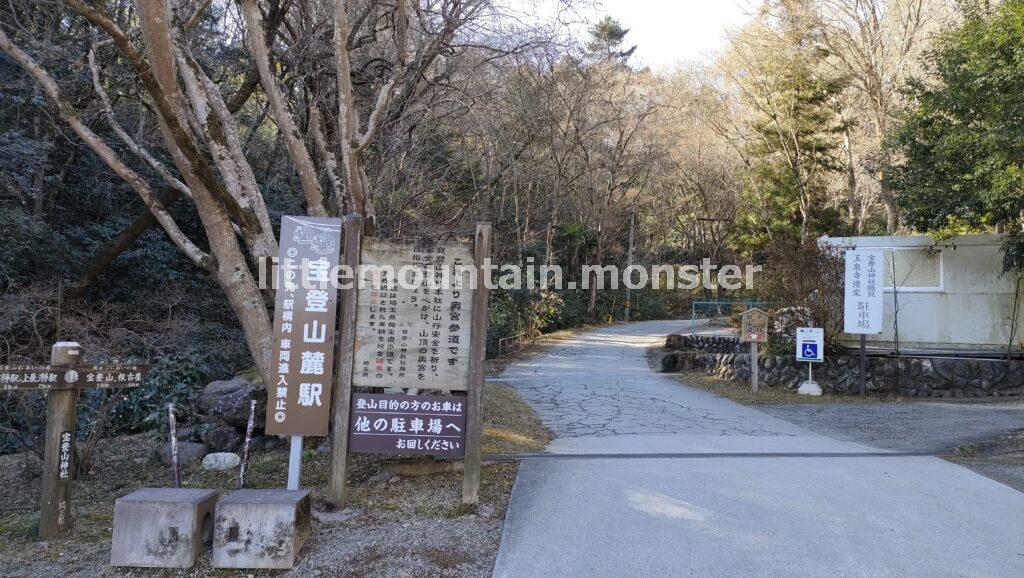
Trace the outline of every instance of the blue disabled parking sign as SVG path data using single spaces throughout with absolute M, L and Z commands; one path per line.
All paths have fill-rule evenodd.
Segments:
M 824 361 L 823 351 L 824 347 L 824 340 L 823 329 L 819 328 L 798 328 L 796 338 L 796 357 L 797 361 L 819 363 Z

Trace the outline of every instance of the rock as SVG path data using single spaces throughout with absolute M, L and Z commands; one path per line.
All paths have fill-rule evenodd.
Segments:
M 183 465 L 201 460 L 209 453 L 204 444 L 185 441 L 180 441 L 178 444 L 178 464 Z M 167 442 L 160 448 L 160 457 L 162 462 L 167 465 L 171 465 L 171 443 Z
M 228 470 L 233 469 L 239 466 L 241 462 L 239 455 L 234 453 L 221 452 L 219 453 L 213 453 L 206 455 L 203 459 L 202 465 L 205 470 L 214 471 Z
M 261 424 L 263 420 L 258 417 L 264 410 L 265 392 L 245 379 L 237 377 L 230 380 L 211 382 L 199 393 L 198 404 L 199 409 L 204 415 L 216 417 L 238 428 L 245 428 L 247 424 L 250 410 L 250 402 L 254 399 L 258 400 L 256 424 Z
M 679 354 L 677 353 L 670 353 L 662 357 L 661 362 L 661 368 L 662 372 L 667 373 L 677 371 L 677 367 Z
M 665 344 L 665 349 L 678 351 L 684 349 L 684 339 L 682 335 L 676 334 L 672 334 L 667 336 Z
M 677 354 L 676 370 L 681 371 L 689 371 L 695 369 L 697 366 L 697 355 L 693 352 L 681 352 Z
M 224 422 L 218 420 L 214 420 L 209 424 L 209 428 L 201 436 L 202 441 L 211 452 L 232 452 L 238 449 L 243 439 L 242 434 L 234 427 Z

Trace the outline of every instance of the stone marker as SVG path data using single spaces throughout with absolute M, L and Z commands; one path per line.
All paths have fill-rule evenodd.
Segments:
M 118 499 L 115 501 L 111 558 L 111 566 L 186 568 L 193 566 L 199 556 L 212 539 L 214 509 L 219 497 L 219 490 L 168 488 L 145 488 Z
M 311 533 L 311 500 L 309 491 L 296 491 L 269 489 L 242 489 L 234 492 L 218 502 L 215 519 L 212 564 L 214 568 L 288 569 L 292 568 L 299 552 Z

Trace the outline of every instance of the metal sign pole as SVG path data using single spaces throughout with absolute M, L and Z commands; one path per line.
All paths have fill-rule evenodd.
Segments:
M 288 471 L 288 477 L 287 490 L 299 490 L 300 484 L 300 476 L 303 445 L 303 436 L 298 435 L 294 435 L 290 437 L 291 442 Z
M 860 338 L 859 367 L 859 388 L 861 396 L 867 396 L 866 381 L 866 335 L 861 333 Z

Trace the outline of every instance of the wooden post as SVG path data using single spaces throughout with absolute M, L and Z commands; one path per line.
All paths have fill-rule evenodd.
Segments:
M 72 523 L 71 500 L 75 450 L 74 442 L 76 434 L 78 389 L 53 389 L 47 392 L 46 407 L 47 412 L 39 530 L 39 540 L 46 540 L 70 529 Z M 57 371 L 69 371 L 79 364 L 81 357 L 81 345 L 73 342 L 59 342 L 52 347 L 51 366 Z
M 631 319 L 631 308 L 632 294 L 630 286 L 632 279 L 632 271 L 634 247 L 635 223 L 635 208 L 631 215 L 629 235 L 629 241 L 627 257 L 627 272 L 630 274 L 629 281 L 626 285 L 625 292 L 625 300 L 624 321 L 628 323 Z
M 759 384 L 758 342 L 755 341 L 750 341 L 750 348 L 751 378 L 751 390 L 754 394 L 758 392 Z
M 237 489 L 243 489 L 245 482 L 246 471 L 248 466 L 251 445 L 254 429 L 254 423 L 257 401 L 253 399 L 250 404 L 250 411 L 243 446 L 243 453 L 240 465 L 239 474 L 239 479 Z
M 344 507 L 347 497 L 347 464 L 349 424 L 354 364 L 354 353 L 360 258 L 363 229 L 363 218 L 357 214 L 344 217 L 343 228 L 343 248 L 342 264 L 354 274 L 349 287 L 341 289 L 340 304 L 339 338 L 336 346 L 334 379 L 335 385 L 332 397 L 331 434 L 331 450 L 328 479 L 327 501 L 336 508 Z
M 476 286 L 473 298 L 468 398 L 467 405 L 466 442 L 464 461 L 463 504 L 476 505 L 479 501 L 481 465 L 482 409 L 482 395 L 487 334 L 489 323 L 489 289 L 486 284 L 488 277 L 485 273 L 485 265 L 489 265 L 491 253 L 492 227 L 490 223 L 478 223 L 475 236 L 474 249 L 474 264 L 476 268 Z
M 179 461 L 175 407 L 173 402 L 167 405 L 169 428 L 171 462 L 172 476 L 174 488 L 181 488 Z

